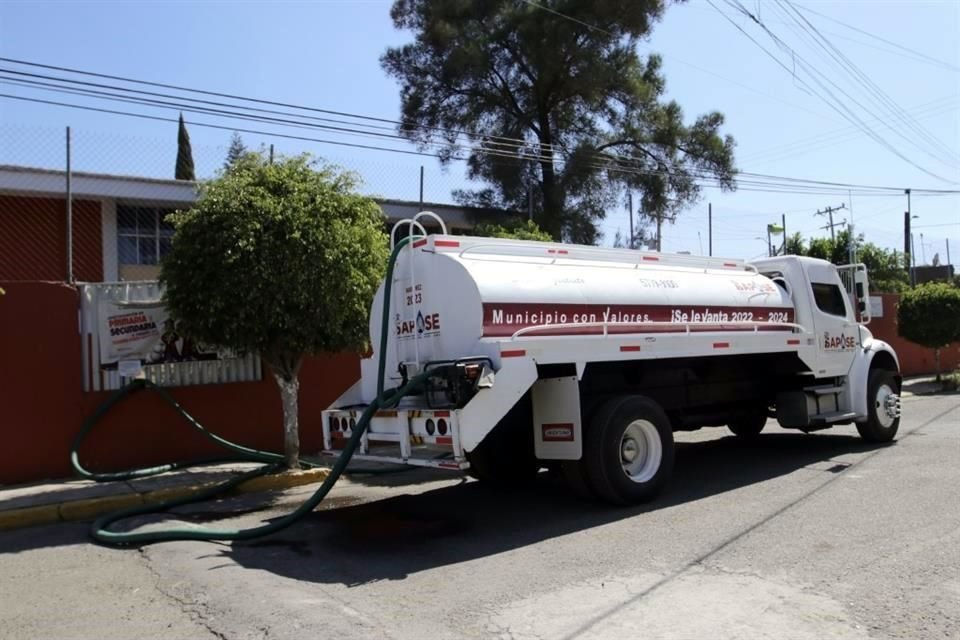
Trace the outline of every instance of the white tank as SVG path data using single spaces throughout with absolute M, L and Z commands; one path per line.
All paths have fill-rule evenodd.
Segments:
M 550 336 L 554 339 L 591 334 L 609 333 L 662 332 L 744 327 L 743 322 L 794 322 L 794 309 L 786 290 L 741 261 L 582 246 L 442 235 L 420 240 L 401 253 L 395 266 L 387 372 L 395 381 L 398 362 L 422 363 L 479 355 L 497 356 L 502 340 L 509 340 L 519 330 L 526 336 Z M 374 350 L 379 348 L 383 286 L 371 306 L 370 333 Z

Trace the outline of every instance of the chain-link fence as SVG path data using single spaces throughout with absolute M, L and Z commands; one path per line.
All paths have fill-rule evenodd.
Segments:
M 197 196 L 195 182 L 174 180 L 178 149 L 176 122 L 163 124 L 163 135 L 144 135 L 141 129 L 108 133 L 66 128 L 0 125 L 0 280 L 103 281 L 153 280 L 159 273 L 158 263 L 170 246 L 172 230 L 163 220 L 168 212 L 191 206 Z M 196 178 L 201 181 L 217 176 L 227 166 L 234 134 L 246 149 L 275 157 L 308 154 L 356 173 L 364 193 L 377 198 L 389 220 L 408 217 L 423 208 L 436 210 L 460 232 L 468 230 L 482 212 L 456 205 L 456 191 L 481 186 L 467 179 L 465 162 L 455 161 L 445 166 L 433 157 L 327 144 L 294 135 L 268 136 L 198 128 L 190 148 Z M 704 204 L 682 213 L 682 227 L 667 227 L 665 234 L 686 233 L 684 244 L 668 243 L 664 250 L 708 253 L 717 246 L 736 246 L 743 257 L 766 255 L 783 242 L 783 235 L 767 238 L 766 225 L 780 222 L 780 215 L 716 207 L 712 227 Z M 920 217 L 914 221 L 911 243 L 912 262 L 917 266 L 948 265 L 960 249 L 960 225 L 950 226 Z M 904 235 L 896 226 L 881 228 L 877 221 L 902 218 L 902 204 L 893 196 L 878 202 L 863 198 L 858 204 L 855 230 L 867 241 L 889 249 L 904 250 Z M 808 212 L 790 210 L 785 217 L 788 235 L 799 231 L 805 240 L 823 235 L 823 219 Z M 615 241 L 615 231 L 628 234 L 628 217 L 625 210 L 612 212 L 604 222 L 605 244 Z M 530 212 L 520 211 L 511 215 L 525 218 Z
M 0 280 L 101 281 L 151 280 L 159 274 L 159 261 L 169 248 L 173 231 L 164 219 L 169 212 L 191 206 L 197 197 L 196 182 L 174 179 L 178 147 L 175 125 L 167 139 L 66 129 L 6 125 L 0 126 Z M 457 219 L 454 191 L 468 186 L 462 163 L 443 167 L 433 158 L 389 154 L 370 151 L 331 153 L 329 147 L 284 138 L 274 142 L 260 138 L 241 141 L 247 149 L 271 158 L 309 153 L 321 160 L 354 172 L 360 180 L 362 192 L 378 199 L 388 219 L 406 217 L 423 208 L 437 208 L 438 203 Z M 211 145 L 205 131 L 201 142 L 190 144 L 196 180 L 201 181 L 217 176 L 227 166 L 231 135 L 230 131 L 216 132 L 222 140 Z

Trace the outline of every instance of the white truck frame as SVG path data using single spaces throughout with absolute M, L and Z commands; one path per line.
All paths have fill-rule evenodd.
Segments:
M 869 333 L 867 273 L 863 265 L 836 266 L 821 260 L 792 256 L 775 257 L 755 262 L 560 244 L 495 240 L 440 234 L 419 240 L 403 251 L 456 252 L 460 258 L 484 250 L 523 253 L 533 247 L 568 261 L 636 263 L 636 267 L 756 270 L 787 291 L 794 307 L 794 322 L 725 322 L 722 327 L 704 322 L 670 322 L 670 333 L 650 322 L 627 333 L 614 322 L 577 323 L 598 330 L 592 335 L 549 335 L 558 325 L 526 327 L 505 338 L 481 338 L 488 351 L 481 357 L 465 352 L 462 359 L 437 366 L 439 390 L 465 383 L 471 393 L 440 408 L 425 395 L 407 397 L 396 409 L 377 412 L 363 436 L 354 459 L 463 470 L 492 483 L 511 483 L 532 478 L 541 466 L 559 467 L 575 491 L 621 505 L 647 500 L 658 493 L 669 477 L 673 462 L 673 432 L 724 425 L 743 438 L 755 437 L 772 416 L 784 427 L 808 432 L 854 422 L 864 440 L 883 443 L 894 439 L 900 420 L 900 373 L 894 349 Z M 324 454 L 337 455 L 364 410 L 359 381 L 322 414 Z M 432 364 L 413 362 L 404 364 L 416 372 Z

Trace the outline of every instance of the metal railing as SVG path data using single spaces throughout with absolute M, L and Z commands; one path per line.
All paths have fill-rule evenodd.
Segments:
M 603 328 L 602 334 L 586 334 L 601 337 L 607 337 L 611 335 L 618 337 L 626 337 L 658 332 L 654 331 L 641 331 L 609 334 L 609 327 L 649 326 L 660 327 L 683 327 L 683 331 L 670 332 L 688 335 L 695 333 L 692 329 L 707 327 L 716 328 L 717 332 L 732 331 L 742 331 L 748 329 L 753 329 L 752 333 L 759 333 L 761 327 L 772 328 L 778 328 L 785 327 L 790 329 L 792 333 L 806 333 L 806 328 L 798 323 L 780 322 L 736 321 L 724 322 L 676 322 L 656 321 L 639 323 L 615 321 L 616 322 L 587 322 L 533 325 L 519 329 L 512 334 L 511 340 L 515 340 L 521 336 L 532 337 L 555 337 L 553 336 L 529 336 L 525 334 L 541 331 L 553 331 L 571 328 Z M 732 325 L 738 327 L 734 329 L 723 329 Z

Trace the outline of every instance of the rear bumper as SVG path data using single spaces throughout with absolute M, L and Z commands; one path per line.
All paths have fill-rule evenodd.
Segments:
M 470 468 L 460 441 L 460 416 L 457 410 L 434 410 L 407 408 L 377 411 L 363 435 L 353 459 L 396 464 L 404 464 L 434 468 L 464 470 Z M 322 455 L 337 456 L 354 433 L 354 428 L 365 408 L 354 408 L 327 410 L 322 413 L 323 443 Z

